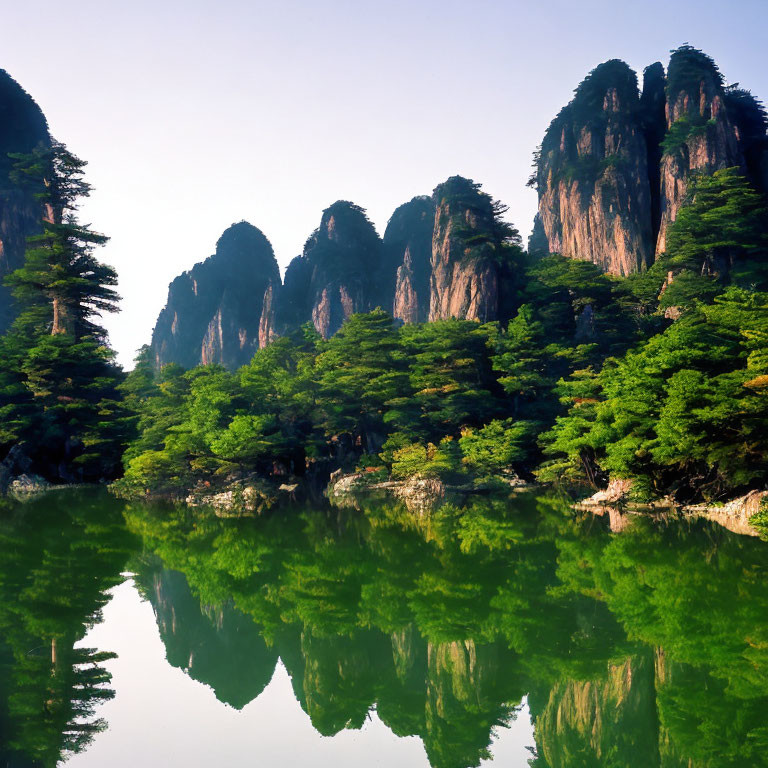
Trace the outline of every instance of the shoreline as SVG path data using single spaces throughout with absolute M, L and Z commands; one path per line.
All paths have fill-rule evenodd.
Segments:
M 185 504 L 190 507 L 210 506 L 222 517 L 258 515 L 284 503 L 309 497 L 309 484 L 298 481 L 277 483 L 263 480 L 243 480 L 217 488 L 179 489 L 175 491 L 153 492 L 149 489 L 143 495 L 125 495 L 111 484 L 93 483 L 52 484 L 37 476 L 20 475 L 11 481 L 2 495 L 23 502 L 51 492 L 89 488 L 104 488 L 122 498 L 149 501 L 162 501 Z M 547 488 L 542 483 L 524 481 L 514 474 L 475 483 L 450 484 L 439 479 L 417 475 L 401 480 L 392 479 L 367 481 L 368 472 L 352 472 L 344 474 L 333 473 L 321 493 L 334 506 L 357 506 L 356 498 L 369 493 L 384 493 L 403 501 L 408 509 L 415 514 L 425 514 L 448 500 L 503 492 L 520 493 Z M 627 497 L 627 485 L 619 492 L 610 487 L 585 498 L 573 501 L 572 508 L 609 516 L 611 529 L 618 532 L 627 526 L 631 517 L 640 515 L 660 519 L 671 515 L 710 520 L 737 534 L 758 537 L 764 535 L 750 521 L 768 501 L 768 490 L 754 490 L 726 502 L 718 503 L 681 504 L 669 498 L 648 502 L 632 502 Z

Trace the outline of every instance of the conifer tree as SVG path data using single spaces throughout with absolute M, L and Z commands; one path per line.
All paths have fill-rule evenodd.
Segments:
M 83 178 L 85 164 L 62 145 L 56 142 L 49 148 L 38 149 L 28 155 L 14 155 L 13 181 L 28 188 L 40 203 L 41 215 L 40 232 L 29 239 L 24 265 L 6 278 L 22 311 L 0 344 L 0 448 L 26 441 L 38 472 L 51 479 L 70 481 L 110 476 L 118 471 L 120 453 L 126 434 L 126 417 L 117 388 L 121 375 L 113 361 L 114 353 L 106 346 L 106 332 L 99 323 L 101 313 L 117 311 L 116 272 L 95 257 L 94 249 L 108 240 L 77 220 L 79 200 L 90 195 L 91 187 Z

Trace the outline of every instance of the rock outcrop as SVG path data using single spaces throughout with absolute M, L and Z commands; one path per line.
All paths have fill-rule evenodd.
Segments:
M 270 243 L 262 232 L 245 221 L 230 226 L 217 242 L 215 254 L 175 279 L 169 287 L 168 302 L 160 314 L 153 333 L 152 350 L 157 366 L 173 362 L 189 368 L 198 364 L 219 363 L 233 369 L 249 361 L 255 351 L 272 338 L 275 295 L 280 289 L 279 269 Z
M 662 143 L 660 211 L 661 215 L 660 227 L 656 248 L 657 253 L 665 252 L 667 232 L 686 196 L 688 179 L 692 173 L 710 174 L 716 170 L 736 166 L 746 167 L 739 143 L 738 133 L 726 107 L 724 81 L 713 60 L 706 55 L 687 46 L 683 46 L 672 54 L 667 75 L 665 112 L 667 131 Z
M 23 265 L 26 246 L 26 238 L 39 230 L 42 214 L 40 203 L 28 192 L 19 187 L 8 177 L 13 165 L 8 153 L 28 153 L 39 147 L 49 147 L 51 142 L 45 117 L 37 104 L 7 72 L 0 70 L 0 334 L 6 329 L 15 316 L 11 292 L 1 284 L 3 277 Z
M 573 101 L 560 112 L 550 125 L 542 144 L 537 180 L 539 192 L 539 217 L 548 242 L 549 251 L 593 262 L 612 274 L 627 275 L 644 268 L 652 261 L 654 248 L 651 220 L 651 193 L 648 170 L 648 153 L 641 114 L 636 74 L 623 62 L 612 59 L 593 70 L 577 89 Z
M 451 318 L 458 318 L 486 322 L 500 318 L 500 296 L 508 279 L 505 246 L 515 241 L 516 233 L 509 231 L 500 223 L 491 197 L 480 191 L 479 185 L 468 179 L 456 175 L 434 189 L 432 198 L 435 206 L 435 221 L 432 239 L 429 321 Z
M 320 225 L 307 240 L 302 254 L 291 261 L 281 282 L 270 244 L 260 232 L 244 222 L 229 229 L 218 243 L 216 255 L 176 278 L 170 286 L 168 302 L 158 319 L 151 344 L 157 366 L 174 361 L 184 367 L 216 362 L 232 368 L 246 363 L 257 349 L 309 322 L 326 339 L 333 335 L 353 313 L 365 312 L 381 307 L 406 324 L 453 317 L 483 322 L 505 318 L 505 308 L 512 308 L 505 292 L 513 286 L 512 265 L 521 252 L 519 233 L 500 219 L 503 209 L 472 180 L 456 176 L 439 185 L 431 196 L 418 196 L 395 210 L 381 240 L 362 207 L 340 200 L 323 212 Z
M 430 302 L 430 281 L 432 245 L 435 217 L 435 206 L 431 197 L 419 196 L 397 208 L 388 222 L 383 239 L 384 256 L 380 278 L 382 308 L 390 309 L 394 317 L 406 323 L 424 322 L 428 318 Z
M 659 62 L 645 69 L 642 93 L 638 91 L 636 74 L 623 62 L 615 59 L 601 64 L 577 87 L 574 98 L 552 121 L 543 140 L 536 173 L 531 182 L 539 191 L 538 223 L 533 241 L 537 253 L 547 251 L 593 262 L 610 274 L 627 275 L 647 268 L 666 247 L 667 232 L 687 194 L 688 182 L 693 173 L 710 173 L 726 167 L 740 167 L 762 191 L 768 189 L 768 142 L 764 110 L 748 91 L 726 85 L 712 58 L 686 44 L 672 53 L 667 74 Z
M 280 333 L 310 320 L 323 338 L 330 338 L 351 314 L 366 311 L 375 307 L 376 282 L 375 277 L 381 262 L 381 241 L 363 209 L 347 201 L 338 201 L 323 212 L 320 225 L 306 242 L 303 253 L 292 261 L 287 270 L 274 332 Z

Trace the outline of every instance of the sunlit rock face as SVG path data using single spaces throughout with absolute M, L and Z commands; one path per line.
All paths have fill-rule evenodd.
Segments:
M 595 68 L 576 89 L 574 99 L 552 120 L 543 140 L 533 180 L 540 198 L 535 243 L 537 253 L 546 251 L 593 262 L 610 274 L 627 275 L 646 269 L 665 248 L 668 231 L 687 195 L 690 176 L 699 173 L 709 174 L 727 167 L 738 167 L 761 189 L 768 189 L 768 144 L 764 114 L 750 92 L 726 85 L 712 58 L 688 45 L 673 51 L 667 73 L 659 62 L 651 65 L 644 72 L 642 92 L 638 90 L 637 76 L 623 61 L 611 60 Z
M 622 61 L 612 60 L 597 67 L 578 88 L 572 102 L 562 110 L 550 125 L 542 144 L 538 175 L 540 221 L 547 239 L 548 251 L 593 262 L 612 274 L 627 275 L 645 267 L 652 259 L 654 248 L 651 220 L 651 193 L 648 170 L 648 153 L 642 120 L 636 74 Z
M 323 212 L 320 225 L 307 240 L 302 255 L 295 258 L 287 269 L 277 317 L 276 332 L 283 333 L 310 320 L 322 338 L 330 338 L 353 313 L 368 311 L 375 306 L 377 282 L 375 278 L 381 262 L 381 241 L 363 209 L 347 201 L 338 201 Z
M 199 364 L 219 363 L 233 369 L 249 361 L 255 351 L 272 339 L 275 294 L 280 290 L 279 269 L 270 243 L 262 232 L 245 221 L 230 226 L 218 241 L 215 254 L 175 279 L 170 285 L 167 304 L 160 314 L 153 333 L 152 346 L 155 361 L 158 366 L 173 362 L 189 368 Z
M 505 289 L 509 287 L 510 230 L 498 222 L 496 204 L 471 180 L 454 176 L 436 188 L 432 196 L 419 196 L 397 208 L 389 221 L 382 241 L 363 209 L 348 201 L 338 201 L 323 212 L 319 227 L 308 238 L 301 255 L 290 261 L 282 283 L 271 245 L 260 231 L 243 221 L 227 230 L 217 245 L 216 254 L 175 279 L 170 286 L 168 300 L 157 321 L 151 344 L 157 366 L 172 362 L 188 367 L 216 362 L 232 369 L 246 363 L 255 351 L 309 323 L 323 339 L 331 338 L 354 313 L 368 312 L 379 307 L 391 313 L 397 322 L 414 323 L 451 317 L 484 322 L 501 318 Z M 514 232 L 514 253 L 520 252 Z
M 429 321 L 456 318 L 485 322 L 498 319 L 503 276 L 498 258 L 502 241 L 494 216 L 493 201 L 489 196 L 479 191 L 478 185 L 465 178 L 456 176 L 450 178 L 434 190 L 432 198 L 435 206 L 435 220 L 432 238 Z
M 426 196 L 419 196 L 397 208 L 390 219 L 384 234 L 384 255 L 381 284 L 382 296 L 382 308 L 390 309 L 394 317 L 406 323 L 426 322 L 429 313 L 432 242 L 435 219 L 435 208 L 433 200 Z
M 0 69 L 0 283 L 6 275 L 23 265 L 27 237 L 39 231 L 42 214 L 40 203 L 8 177 L 13 163 L 8 153 L 28 153 L 39 147 L 50 146 L 51 141 L 45 117 L 36 103 L 6 71 Z M 7 328 L 15 314 L 10 290 L 0 284 L 0 333 Z
M 667 132 L 661 163 L 661 223 L 656 248 L 657 253 L 665 252 L 667 232 L 686 196 L 688 181 L 692 173 L 709 173 L 732 166 L 746 167 L 737 129 L 727 107 L 723 78 L 713 61 L 703 54 L 684 48 L 672 54 L 667 75 L 665 111 Z

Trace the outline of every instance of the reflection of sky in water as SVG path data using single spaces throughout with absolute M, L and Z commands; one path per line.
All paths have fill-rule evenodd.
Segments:
M 295 698 L 286 669 L 280 662 L 270 683 L 263 693 L 240 712 L 219 702 L 211 690 L 168 664 L 150 603 L 142 602 L 130 580 L 112 590 L 113 598 L 104 610 L 104 621 L 93 628 L 79 645 L 115 651 L 119 658 L 104 664 L 113 675 L 112 686 L 117 697 L 98 709 L 98 715 L 109 722 L 109 729 L 96 737 L 91 747 L 82 754 L 72 756 L 66 763 L 74 768 L 156 766 L 222 766 L 247 764 L 271 766 L 332 766 L 338 768 L 369 766 L 429 766 L 420 738 L 413 736 L 399 739 L 381 722 L 374 711 L 361 731 L 347 730 L 328 738 L 316 732 Z M 533 744 L 533 733 L 526 707 L 508 729 L 501 729 L 492 747 L 495 766 L 526 766 L 531 753 L 525 747 Z

